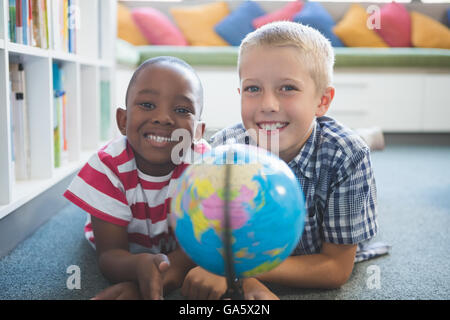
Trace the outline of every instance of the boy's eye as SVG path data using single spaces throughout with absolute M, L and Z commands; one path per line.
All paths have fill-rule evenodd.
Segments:
M 255 86 L 247 86 L 249 87 L 245 87 L 244 90 L 246 92 L 255 93 L 259 91 L 259 87 Z
M 290 91 L 297 90 L 297 88 L 291 85 L 285 85 L 281 87 L 281 91 Z
M 175 112 L 178 113 L 185 114 L 192 113 L 192 112 L 189 108 L 185 107 L 177 107 L 176 109 L 175 107 Z
M 152 103 L 149 103 L 146 102 L 138 104 L 146 109 L 152 109 L 156 106 Z

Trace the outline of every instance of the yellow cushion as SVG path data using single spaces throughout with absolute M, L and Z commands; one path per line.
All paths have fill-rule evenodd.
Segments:
M 334 32 L 346 46 L 353 47 L 389 47 L 375 31 L 368 28 L 366 23 L 369 16 L 364 8 L 358 4 L 353 4 L 342 19 L 333 29 Z
M 450 29 L 444 25 L 433 19 L 423 14 L 413 11 L 410 13 L 411 19 L 411 39 L 413 46 L 417 47 L 428 48 L 439 48 L 450 49 Z
M 170 9 L 172 15 L 179 28 L 191 46 L 226 46 L 229 44 L 219 36 L 214 30 L 214 26 L 230 14 L 228 4 L 225 2 L 215 2 L 206 4 L 187 7 L 174 7 Z
M 117 37 L 126 41 L 134 45 L 147 45 L 149 44 L 147 40 L 143 35 L 133 20 L 130 10 L 125 6 L 119 3 L 118 2 L 117 11 L 117 33 L 118 31 Z

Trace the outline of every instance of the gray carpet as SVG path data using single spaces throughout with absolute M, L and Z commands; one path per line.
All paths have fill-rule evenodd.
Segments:
M 384 151 L 373 153 L 372 158 L 378 188 L 379 220 L 380 231 L 375 240 L 387 242 L 392 245 L 391 254 L 356 264 L 351 277 L 347 283 L 339 289 L 331 290 L 312 290 L 272 287 L 282 299 L 450 299 L 450 201 L 450 146 L 412 145 L 396 144 L 388 145 Z M 83 232 L 85 216 L 77 207 L 68 204 L 65 208 L 9 254 L 0 259 L 0 299 L 88 299 L 109 284 L 98 271 L 94 252 L 84 239 Z M 81 274 L 81 289 L 67 290 L 66 282 L 69 276 L 66 269 L 72 265 L 79 265 Z M 379 288 L 373 288 L 371 278 L 373 265 L 380 273 Z M 180 295 L 176 292 L 166 297 L 172 299 L 181 299 Z

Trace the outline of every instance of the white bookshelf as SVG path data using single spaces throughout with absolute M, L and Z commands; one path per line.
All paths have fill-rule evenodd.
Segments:
M 115 106 L 114 98 L 115 64 L 116 14 L 116 0 L 78 0 L 80 22 L 76 31 L 77 54 L 55 50 L 50 40 L 51 49 L 43 49 L 9 42 L 8 21 L 8 0 L 0 0 L 0 220 L 12 212 L 76 171 L 85 163 L 90 155 L 102 144 L 100 132 L 100 80 L 110 82 L 111 115 Z M 16 181 L 12 163 L 11 114 L 9 96 L 9 62 L 19 62 L 24 65 L 26 73 L 26 93 L 29 116 L 30 137 L 31 179 L 22 181 Z M 53 117 L 53 84 L 52 65 L 56 61 L 64 71 L 67 106 L 67 122 L 68 160 L 56 169 L 54 165 Z M 50 0 L 51 7 L 58 0 Z M 50 18 L 49 29 L 53 27 Z

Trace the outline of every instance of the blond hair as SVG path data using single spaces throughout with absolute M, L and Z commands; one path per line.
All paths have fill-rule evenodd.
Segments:
M 284 21 L 267 24 L 248 34 L 243 40 L 239 48 L 238 65 L 238 69 L 240 73 L 241 58 L 247 49 L 257 46 L 291 46 L 297 48 L 299 53 L 299 58 L 303 61 L 309 61 L 305 65 L 316 86 L 316 90 L 322 94 L 332 83 L 334 62 L 335 58 L 333 49 L 329 40 L 324 37 L 320 32 L 313 28 L 299 23 Z

